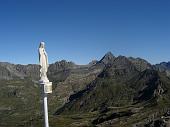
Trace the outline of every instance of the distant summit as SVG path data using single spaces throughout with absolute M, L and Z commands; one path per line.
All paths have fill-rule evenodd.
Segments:
M 107 52 L 104 56 L 99 62 L 105 64 L 106 65 L 111 62 L 115 59 L 115 57 L 111 52 Z
M 155 67 L 160 71 L 170 70 L 170 61 L 168 62 L 161 62 L 160 64 L 156 64 Z

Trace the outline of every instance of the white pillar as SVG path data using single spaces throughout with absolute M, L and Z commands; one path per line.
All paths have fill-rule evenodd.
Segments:
M 47 92 L 46 94 L 43 90 L 43 95 L 44 109 L 44 115 L 45 123 L 45 127 L 49 127 L 48 116 L 48 109 L 47 96 Z

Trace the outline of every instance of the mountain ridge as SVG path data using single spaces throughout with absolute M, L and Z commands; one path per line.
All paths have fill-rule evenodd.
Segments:
M 53 93 L 49 95 L 49 115 L 52 126 L 70 127 L 71 125 L 78 127 L 77 123 L 80 123 L 87 127 L 94 126 L 100 126 L 104 127 L 108 124 L 115 126 L 119 126 L 122 121 L 122 127 L 128 127 L 130 125 L 139 125 L 143 127 L 151 123 L 142 120 L 147 118 L 149 114 L 157 114 L 156 120 L 161 120 L 161 116 L 167 113 L 168 110 L 170 97 L 170 87 L 169 68 L 168 63 L 163 63 L 152 65 L 144 59 L 122 56 L 114 56 L 111 52 L 107 52 L 100 60 L 96 60 L 84 65 L 78 65 L 73 62 L 69 62 L 65 60 L 58 61 L 50 65 L 48 71 L 48 79 L 53 82 Z M 0 100 L 1 98 L 0 107 L 1 121 L 0 126 L 4 127 L 13 126 L 17 127 L 22 126 L 28 127 L 29 126 L 37 127 L 42 126 L 42 113 L 39 107 L 42 102 L 40 99 L 40 88 L 38 83 L 39 77 L 39 65 L 35 64 L 22 65 L 20 64 L 12 64 L 5 62 L 0 62 Z M 64 122 L 68 120 L 72 122 L 64 124 Z M 139 116 L 134 119 L 133 115 Z M 114 122 L 119 118 L 118 123 Z M 69 117 L 64 117 L 66 113 Z M 6 121 L 11 121 L 11 123 L 6 123 Z M 31 97 L 31 102 L 32 104 L 29 103 Z M 12 119 L 15 115 L 15 120 Z M 128 123 L 129 120 L 133 123 Z M 151 112 L 152 108 L 155 109 Z

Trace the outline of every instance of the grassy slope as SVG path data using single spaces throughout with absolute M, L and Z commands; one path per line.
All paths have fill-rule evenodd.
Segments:
M 98 124 L 105 126 L 110 123 L 116 127 L 130 127 L 133 123 L 137 123 L 142 121 L 146 121 L 154 116 L 154 117 L 158 118 L 166 111 L 170 105 L 170 100 L 169 102 L 170 94 L 170 80 L 162 74 L 158 74 L 160 80 L 164 89 L 166 90 L 164 94 L 157 98 L 152 98 L 147 101 L 133 105 L 132 100 L 132 96 L 135 92 L 134 88 L 137 90 L 137 87 L 144 83 L 147 80 L 144 78 L 141 81 L 141 75 L 135 79 L 140 80 L 135 84 L 138 86 L 132 88 L 132 86 L 126 84 L 130 84 L 134 85 L 134 83 L 130 82 L 123 83 L 112 78 L 103 78 L 99 77 L 96 82 L 98 87 L 90 92 L 85 93 L 77 102 L 73 104 L 66 110 L 64 114 L 57 116 L 53 115 L 56 110 L 62 103 L 57 97 L 54 92 L 49 98 L 49 118 L 51 127 L 71 127 L 94 126 L 93 121 L 97 119 L 98 120 L 104 119 L 104 121 Z M 0 127 L 43 127 L 43 120 L 42 109 L 40 99 L 40 90 L 39 86 L 28 79 L 24 80 L 18 80 L 0 81 L 0 116 Z M 130 112 L 134 115 L 127 116 L 122 114 Z M 143 77 L 148 77 L 148 73 Z M 103 107 L 107 107 L 107 110 L 103 109 Z M 119 118 L 116 117 L 118 114 Z
M 131 126 L 135 123 L 141 122 L 145 123 L 153 118 L 159 118 L 167 111 L 170 104 L 170 98 L 169 94 L 170 86 L 170 79 L 163 74 L 155 71 L 150 70 L 146 70 L 146 71 L 140 74 L 135 76 L 135 80 L 130 80 L 126 82 L 117 81 L 112 78 L 98 78 L 95 82 L 95 87 L 88 91 L 84 92 L 81 96 L 66 104 L 63 108 L 62 114 L 67 115 L 68 117 L 72 114 L 76 114 L 78 115 L 96 113 L 96 115 L 89 117 L 91 118 L 86 119 L 89 123 L 93 123 L 93 120 L 99 121 L 93 124 L 95 125 L 99 124 L 105 126 L 111 123 L 112 125 L 120 127 L 120 126 L 125 127 Z M 165 92 L 158 96 L 154 96 L 154 90 L 156 90 L 160 84 L 164 91 Z M 136 96 L 139 96 L 138 101 L 132 99 Z M 141 95 L 148 96 L 148 97 L 140 99 Z M 143 89 L 141 92 L 137 90 Z M 132 115 L 126 116 L 131 113 Z

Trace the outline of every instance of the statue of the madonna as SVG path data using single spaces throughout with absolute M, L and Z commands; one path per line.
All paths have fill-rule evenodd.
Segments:
M 40 79 L 41 77 L 40 81 L 43 82 L 49 82 L 48 78 L 47 77 L 47 73 L 49 65 L 48 64 L 48 58 L 47 54 L 45 50 L 45 43 L 43 42 L 41 42 L 39 48 L 39 63 L 41 67 L 40 70 Z

